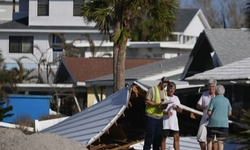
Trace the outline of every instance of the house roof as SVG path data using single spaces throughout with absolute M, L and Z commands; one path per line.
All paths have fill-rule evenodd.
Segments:
M 159 84 L 160 80 L 136 80 L 138 81 L 134 81 L 134 85 L 135 84 L 139 86 L 146 91 L 148 90 L 146 89 L 148 89 L 154 85 L 155 85 Z M 194 88 L 198 87 L 202 87 L 204 86 L 203 84 L 197 85 L 190 85 L 187 81 L 171 80 L 170 81 L 175 83 L 176 85 L 176 89 L 178 90 L 183 89 Z
M 166 59 L 152 63 L 143 65 L 141 66 L 132 68 L 125 71 L 125 78 L 128 79 L 132 79 L 137 80 L 145 78 L 152 76 L 161 74 L 165 73 L 179 69 L 184 68 L 185 65 L 188 59 L 188 54 L 184 54 L 170 59 Z M 113 78 L 113 74 L 110 74 L 108 75 L 93 79 L 91 79 L 91 81 L 104 80 L 112 80 Z
M 106 99 L 93 106 L 83 110 L 82 112 L 78 113 L 59 123 L 53 126 L 41 131 L 41 133 L 55 133 L 70 139 L 81 143 L 85 146 L 88 146 L 101 137 L 104 133 L 108 132 L 109 128 L 115 123 L 122 114 L 126 108 L 129 98 L 129 92 L 128 87 L 127 87 L 111 95 Z
M 0 23 L 0 29 L 46 29 L 51 30 L 49 29 L 58 30 L 73 30 L 71 29 L 78 30 L 86 30 L 90 29 L 94 30 L 92 29 L 98 30 L 97 28 L 89 26 L 73 26 L 75 27 L 69 26 L 28 26 L 28 17 L 20 19 L 17 20 L 7 21 L 2 21 L 2 23 Z
M 206 71 L 202 73 L 196 74 L 193 76 L 187 78 L 185 79 L 189 81 L 194 80 L 207 80 L 211 78 L 213 78 L 217 80 L 249 80 L 250 78 L 250 57 L 239 61 L 235 62 L 224 66 L 218 67 L 214 69 Z
M 80 26 L 73 26 L 75 27 L 69 26 L 29 26 L 28 23 L 28 17 L 24 18 L 6 22 L 2 24 L 0 24 L 0 29 L 46 29 L 50 30 L 52 29 L 59 30 L 57 29 L 64 30 L 81 30 L 94 29 L 98 30 L 98 29 L 94 27 Z M 184 31 L 195 15 L 197 13 L 198 9 L 180 9 L 180 11 L 177 15 L 177 26 L 175 30 L 177 32 L 184 32 Z
M 248 30 L 234 29 L 225 29 L 221 28 L 219 29 L 205 29 L 200 35 L 193 49 L 190 54 L 188 62 L 185 67 L 181 79 L 184 79 L 197 73 L 199 73 L 221 66 L 232 63 L 236 61 L 239 61 L 245 58 L 250 57 L 250 47 L 249 38 L 250 34 Z
M 178 12 L 176 19 L 177 17 L 177 21 L 176 26 L 177 24 L 175 31 L 178 32 L 184 32 L 187 27 L 198 11 L 200 9 L 186 9 L 182 8 L 184 9 L 180 9 L 179 14 Z
M 208 39 L 213 49 L 217 55 L 222 65 L 224 65 L 237 61 L 241 60 L 245 58 L 250 57 L 250 41 L 249 43 L 250 32 L 246 30 L 236 29 L 206 29 L 205 31 L 204 29 L 205 35 Z
M 113 59 L 111 58 L 92 58 L 74 57 L 65 57 L 61 59 L 63 60 L 62 61 L 61 65 L 64 65 L 67 69 L 69 73 L 76 83 L 77 82 L 82 82 L 110 74 L 113 72 Z M 162 60 L 163 59 L 131 59 L 127 58 L 125 62 L 125 69 L 130 69 L 139 66 L 143 65 L 148 64 Z M 57 73 L 57 79 L 58 77 L 60 78 L 61 73 Z M 60 70 L 60 66 L 58 70 L 59 72 Z

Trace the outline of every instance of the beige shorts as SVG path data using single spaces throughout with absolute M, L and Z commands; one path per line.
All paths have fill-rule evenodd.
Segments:
M 207 128 L 205 124 L 201 124 L 203 125 L 200 125 L 199 130 L 198 128 L 197 141 L 200 142 L 207 142 Z M 215 135 L 212 140 L 216 142 L 217 140 L 216 135 Z
M 207 130 L 205 125 L 203 124 L 201 125 L 200 126 L 198 130 L 197 139 L 198 142 L 206 142 L 207 140 Z

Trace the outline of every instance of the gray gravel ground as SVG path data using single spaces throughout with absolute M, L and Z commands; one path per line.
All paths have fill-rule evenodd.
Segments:
M 55 134 L 45 133 L 46 134 L 38 133 L 30 135 L 26 135 L 19 130 L 15 129 L 10 129 L 0 128 L 0 150 L 89 150 L 86 148 L 81 144 L 61 136 Z

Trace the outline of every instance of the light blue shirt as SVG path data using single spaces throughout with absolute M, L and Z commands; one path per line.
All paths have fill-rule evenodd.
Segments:
M 209 119 L 208 127 L 223 127 L 227 128 L 229 127 L 228 120 L 228 112 L 232 110 L 230 103 L 228 99 L 222 95 L 217 95 L 217 96 L 213 98 L 210 102 L 209 107 L 208 105 L 208 110 L 212 111 L 212 113 Z

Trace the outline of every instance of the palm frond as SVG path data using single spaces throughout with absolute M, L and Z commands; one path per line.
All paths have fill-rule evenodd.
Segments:
M 121 29 L 115 32 L 114 33 L 112 36 L 112 41 L 119 44 L 119 45 L 123 45 L 127 43 L 124 43 L 128 41 L 126 41 L 127 39 L 130 35 L 128 31 L 124 28 L 122 29 Z

